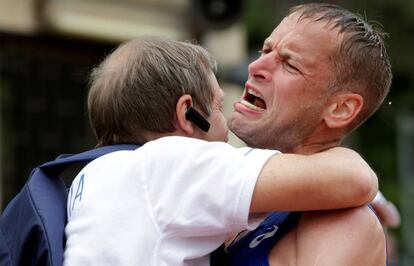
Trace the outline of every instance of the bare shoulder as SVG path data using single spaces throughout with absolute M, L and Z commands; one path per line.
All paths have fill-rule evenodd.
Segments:
M 296 239 L 297 259 L 298 265 L 386 265 L 386 256 L 385 237 L 382 226 L 373 212 L 366 206 L 354 208 L 337 210 L 309 212 L 305 213 L 298 225 Z

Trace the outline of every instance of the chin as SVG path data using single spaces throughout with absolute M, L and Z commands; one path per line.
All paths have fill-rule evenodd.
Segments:
M 256 148 L 264 148 L 256 141 L 258 140 L 257 136 L 258 135 L 253 132 L 242 130 L 235 129 L 231 131 L 249 147 Z

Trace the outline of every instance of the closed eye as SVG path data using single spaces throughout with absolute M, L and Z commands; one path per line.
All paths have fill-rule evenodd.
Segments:
M 294 66 L 291 64 L 285 61 L 284 60 L 284 64 L 288 71 L 292 73 L 300 73 L 299 69 Z
M 267 54 L 271 52 L 272 50 L 269 48 L 264 48 L 258 51 L 258 53 L 262 55 L 263 54 Z

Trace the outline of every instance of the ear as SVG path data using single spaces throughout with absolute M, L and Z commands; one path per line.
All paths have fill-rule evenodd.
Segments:
M 359 113 L 363 106 L 364 101 L 362 96 L 358 94 L 354 93 L 339 93 L 333 96 L 328 107 L 325 112 L 324 116 L 324 120 L 329 128 L 340 128 L 345 127 L 351 123 Z
M 183 131 L 186 135 L 191 136 L 194 134 L 194 129 L 192 123 L 186 119 L 185 113 L 186 113 L 188 107 L 192 106 L 192 99 L 191 95 L 185 94 L 180 97 L 177 102 L 176 107 L 176 111 L 177 125 L 179 129 L 179 130 Z

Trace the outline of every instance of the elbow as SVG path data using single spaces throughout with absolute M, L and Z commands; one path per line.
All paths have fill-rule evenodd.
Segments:
M 354 191 L 358 194 L 354 196 L 356 196 L 356 206 L 359 206 L 367 204 L 373 200 L 377 193 L 378 189 L 378 179 L 375 173 L 369 168 L 368 171 L 366 170 L 360 175 L 354 178 L 357 178 L 357 185 L 358 189 Z

